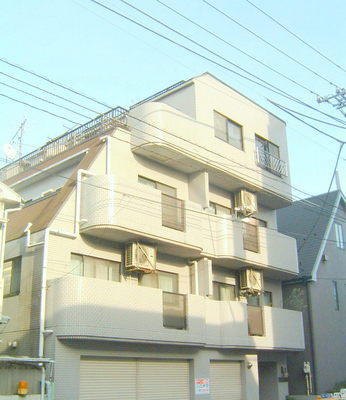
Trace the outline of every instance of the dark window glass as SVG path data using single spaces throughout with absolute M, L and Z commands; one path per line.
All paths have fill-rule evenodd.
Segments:
M 222 115 L 214 111 L 215 136 L 216 137 L 224 141 L 241 150 L 243 150 L 243 141 L 242 126 L 229 119 Z

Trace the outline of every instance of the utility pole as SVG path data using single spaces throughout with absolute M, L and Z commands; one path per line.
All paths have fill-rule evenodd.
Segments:
M 323 97 L 318 96 L 317 98 L 317 102 L 320 103 L 328 103 L 338 110 L 346 117 L 346 109 L 345 111 L 346 105 L 346 90 L 342 88 L 336 88 L 336 90 L 335 94 L 328 95 Z

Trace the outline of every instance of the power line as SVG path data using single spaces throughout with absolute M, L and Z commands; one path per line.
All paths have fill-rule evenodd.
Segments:
M 100 114 L 100 112 L 93 110 L 82 105 L 71 100 L 44 89 L 40 87 L 27 82 L 14 77 L 15 76 L 10 75 L 0 71 L 0 74 L 5 76 L 11 79 L 22 83 L 29 86 L 46 93 L 70 103 L 82 108 L 88 111 L 92 112 L 96 114 Z
M 205 27 L 189 18 L 185 15 L 179 12 L 175 9 L 169 6 L 160 0 L 156 0 L 157 2 L 173 12 L 201 29 L 214 37 L 248 57 L 254 61 L 265 67 L 271 71 L 286 79 L 305 90 L 317 96 L 319 95 L 312 90 L 291 78 L 286 75 L 254 57 L 240 48 L 211 31 L 205 28 Z
M 257 79 L 267 85 L 288 95 L 288 94 L 283 91 L 279 88 L 266 81 L 254 74 L 248 71 L 237 64 L 233 62 L 205 46 L 194 40 L 182 33 L 173 28 L 147 13 L 129 3 L 125 0 L 118 0 L 154 21 L 159 24 L 192 43 L 198 46 L 204 50 L 219 58 L 229 64 L 235 67 L 256 79 Z M 318 94 L 307 89 L 310 92 L 318 96 Z
M 200 0 L 202 1 L 210 7 L 230 20 L 256 37 L 260 40 L 265 43 L 291 60 L 302 67 L 320 78 L 331 85 L 337 87 L 339 86 L 335 84 L 321 75 L 304 64 L 298 60 L 288 54 L 259 35 L 254 32 L 239 22 L 237 21 L 228 14 L 210 3 L 206 0 Z
M 304 40 L 281 23 L 263 10 L 259 7 L 249 0 L 244 0 L 251 5 L 263 14 L 282 28 L 287 32 L 293 36 L 298 40 L 314 51 L 322 57 L 338 68 L 344 72 L 346 72 L 346 69 L 345 69 L 341 66 L 328 57 L 320 51 Z
M 17 91 L 25 94 L 32 97 L 47 103 L 51 104 L 55 106 L 63 109 L 85 118 L 90 119 L 90 116 L 85 115 L 71 109 L 67 107 L 60 105 L 49 100 L 35 95 L 33 94 L 20 89 L 13 86 L 0 81 L 0 85 L 2 85 L 10 88 Z
M 31 71 L 17 64 L 15 64 L 9 61 L 2 58 L 0 58 L 0 61 L 13 67 L 35 76 L 48 82 L 54 85 L 64 89 L 73 93 L 77 95 L 85 98 L 105 107 L 110 108 L 112 108 L 111 107 L 103 102 L 101 102 L 80 92 L 74 89 L 68 87 L 62 84 L 52 80 L 33 71 Z
M 138 26 L 178 46 L 197 56 L 218 66 L 234 74 L 255 84 L 282 96 L 287 98 L 300 104 L 308 107 L 328 117 L 341 123 L 346 124 L 345 121 L 343 121 L 319 110 L 309 105 L 301 100 L 278 88 L 271 84 L 266 82 L 270 86 L 275 88 L 275 90 L 236 71 L 188 47 L 158 32 L 111 8 L 95 0 L 89 0 L 92 2 L 105 9 Z M 259 80 L 263 81 L 260 77 L 255 76 Z M 247 70 L 246 73 L 251 74 Z
M 327 137 L 336 141 L 341 144 L 345 143 L 345 142 L 317 128 L 296 116 L 295 113 L 299 114 L 299 113 L 269 99 L 268 100 L 269 102 L 280 109 L 306 125 L 317 131 Z
M 164 35 L 121 13 L 95 0 L 90 0 L 90 1 L 107 10 L 111 12 L 152 33 L 178 46 L 199 57 L 213 64 L 234 74 L 255 84 L 273 92 L 282 96 L 290 99 L 300 101 L 293 96 L 265 81 L 259 77 L 245 70 L 244 71 L 249 75 L 253 76 L 257 79 L 266 83 L 266 84 L 261 83 L 242 74 L 212 59 Z M 233 65 L 242 70 L 244 70 L 235 64 L 230 62 Z M 223 56 L 216 55 L 221 58 Z M 211 52 L 213 51 L 207 50 Z
M 0 96 L 4 97 L 18 103 L 20 103 L 29 107 L 46 113 L 56 117 L 67 121 L 72 123 L 76 125 L 81 125 L 80 123 L 73 121 L 67 118 L 51 112 L 47 110 L 40 108 L 30 104 L 11 97 L 4 94 L 0 93 Z

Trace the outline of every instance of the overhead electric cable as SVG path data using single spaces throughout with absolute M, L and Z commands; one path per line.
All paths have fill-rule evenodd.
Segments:
M 203 2 L 213 9 L 227 18 L 256 37 L 260 40 L 268 45 L 288 58 L 305 69 L 312 73 L 331 85 L 335 87 L 339 87 L 339 85 L 337 85 L 310 68 L 298 60 L 288 54 L 262 37 L 231 17 L 230 15 L 218 8 L 206 0 L 200 0 Z
M 90 1 L 107 10 L 111 12 L 152 33 L 182 48 L 197 56 L 214 64 L 236 75 L 253 83 L 277 94 L 284 97 L 288 98 L 293 101 L 299 102 L 301 105 L 305 103 L 298 99 L 279 88 L 277 88 L 273 85 L 267 82 L 265 83 L 271 86 L 269 87 L 234 70 L 194 50 L 164 35 L 123 14 L 95 0 L 90 0 Z M 255 76 L 259 80 L 263 80 L 260 78 Z M 277 90 L 270 88 L 275 87 Z M 252 74 L 247 71 L 246 72 L 248 74 Z
M 317 128 L 312 125 L 301 119 L 295 115 L 293 114 L 297 112 L 295 111 L 290 109 L 273 101 L 274 100 L 267 99 L 269 102 L 275 106 L 293 117 L 306 125 L 328 137 L 336 141 L 341 144 L 345 143 L 345 142 Z
M 281 23 L 263 10 L 259 7 L 249 0 L 245 0 L 260 12 L 270 19 L 285 30 L 286 31 L 293 36 L 298 40 L 314 51 L 322 57 L 338 68 L 344 72 L 346 72 L 346 69 L 345 69 L 320 51 L 304 40 Z
M 20 103 L 29 107 L 46 113 L 56 117 L 67 121 L 72 123 L 76 125 L 81 125 L 81 124 L 75 121 L 73 121 L 67 118 L 56 114 L 49 111 L 35 106 L 25 102 L 13 98 L 2 93 L 0 93 L 0 96 L 7 98 L 18 103 Z
M 85 118 L 90 119 L 90 116 L 85 115 L 71 109 L 67 107 L 60 105 L 49 100 L 35 95 L 31 93 L 25 91 L 21 89 L 17 88 L 13 86 L 0 81 L 0 85 L 2 85 L 10 88 L 17 91 L 25 94 L 32 97 L 45 102 L 73 113 L 77 115 L 81 116 Z
M 265 63 L 259 60 L 235 45 L 216 34 L 212 31 L 207 29 L 202 25 L 196 22 L 189 18 L 185 15 L 179 12 L 175 9 L 169 6 L 160 0 L 156 0 L 157 2 L 173 12 L 201 29 L 214 37 L 248 57 L 266 68 L 295 84 L 305 90 L 317 96 L 319 95 L 312 90 L 277 70 Z
M 330 118 L 346 125 L 346 122 L 339 119 L 335 117 L 321 111 L 315 108 L 300 100 L 279 88 L 275 90 L 261 83 L 241 74 L 238 72 L 200 53 L 164 35 L 121 13 L 95 0 L 90 0 L 90 1 L 132 23 L 172 43 L 188 51 L 193 54 L 218 66 L 232 73 L 257 85 L 282 96 L 287 98 L 300 104 L 308 107 Z M 274 86 L 268 83 L 269 85 Z
M 13 67 L 35 76 L 48 82 L 54 85 L 64 89 L 73 93 L 77 95 L 85 98 L 98 104 L 108 108 L 112 107 L 108 105 L 80 92 L 74 89 L 68 87 L 62 84 L 52 80 L 51 79 L 37 73 L 33 71 L 27 69 L 17 64 L 15 64 L 5 59 L 1 58 L 0 57 L 0 62 L 2 62 Z
M 75 105 L 88 111 L 92 112 L 96 114 L 100 114 L 100 112 L 89 108 L 82 105 L 71 100 L 44 89 L 40 87 L 27 82 L 17 78 L 9 74 L 3 73 L 5 72 L 0 71 L 0 74 L 5 76 L 11 79 L 29 86 L 58 98 Z
M 241 67 L 235 63 L 222 56 L 210 49 L 194 40 L 182 33 L 171 27 L 159 20 L 142 10 L 136 7 L 129 3 L 125 0 L 118 0 L 120 1 L 161 25 L 178 35 L 182 37 L 195 45 L 199 46 L 199 47 L 217 57 L 231 65 L 237 68 L 243 72 L 260 81 L 264 84 L 269 86 L 275 89 L 274 92 L 279 91 L 283 93 L 287 96 L 291 96 L 290 95 L 274 85 L 266 81 L 254 74 Z M 223 65 L 218 63 L 211 59 L 207 57 L 208 60 L 234 73 L 236 72 L 229 69 Z M 105 6 L 106 9 L 113 10 L 106 6 Z M 93 0 L 92 1 L 97 3 L 102 4 Z M 198 54 L 200 57 L 201 55 L 199 52 Z M 319 94 L 313 93 L 314 94 L 318 95 Z M 191 51 L 191 49 L 188 50 Z

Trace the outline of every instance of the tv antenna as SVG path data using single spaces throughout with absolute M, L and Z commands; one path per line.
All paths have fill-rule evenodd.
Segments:
M 28 119 L 24 119 L 16 132 L 9 143 L 4 145 L 3 148 L 6 158 L 6 160 L 8 160 L 12 161 L 16 158 L 21 158 L 22 154 L 22 139 L 24 132 L 24 127 L 27 120 Z M 14 145 L 16 143 L 18 147 L 18 151 Z

